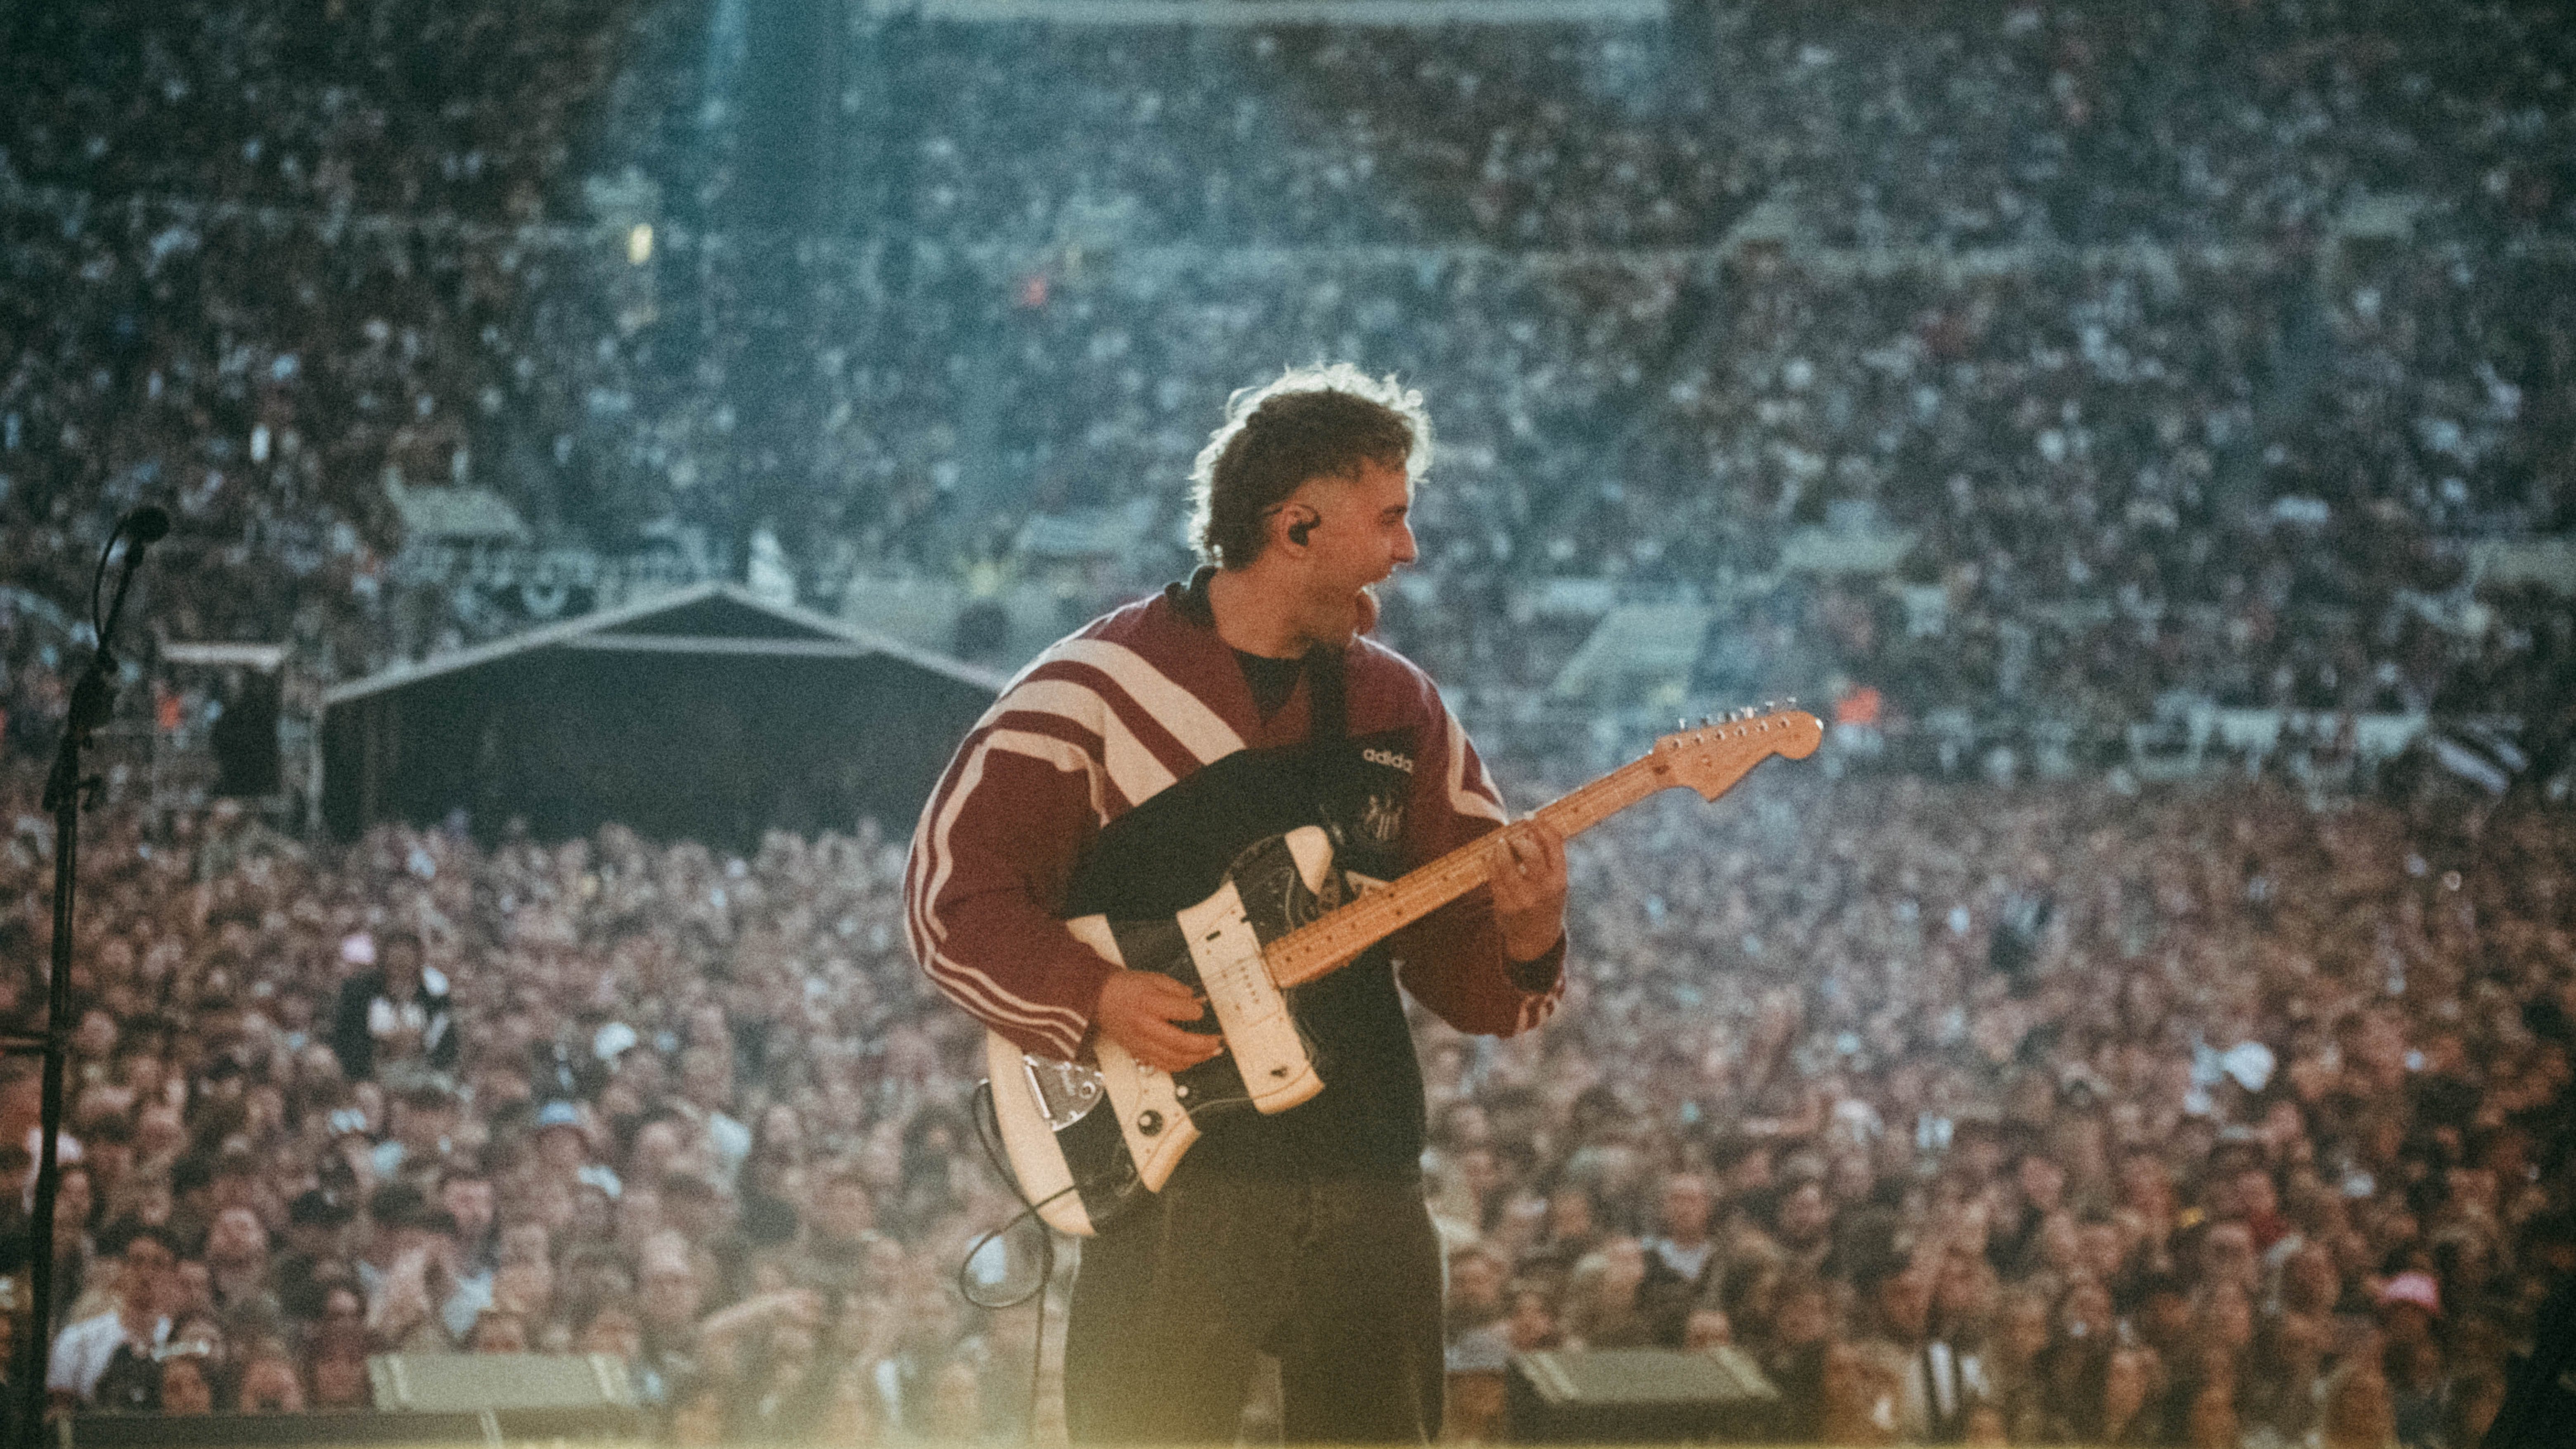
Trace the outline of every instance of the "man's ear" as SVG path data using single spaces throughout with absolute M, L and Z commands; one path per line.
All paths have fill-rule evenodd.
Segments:
M 1292 543 L 1302 547 L 1308 544 L 1311 533 L 1320 522 L 1320 516 L 1313 511 L 1301 505 L 1292 505 L 1282 510 L 1282 516 L 1288 520 L 1283 534 Z

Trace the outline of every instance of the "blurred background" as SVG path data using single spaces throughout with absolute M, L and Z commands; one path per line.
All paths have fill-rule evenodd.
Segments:
M 2567 15 L 2543 3 L 1548 0 L 0 0 L 0 1021 L 40 1023 L 51 838 L 34 793 L 86 649 L 88 573 L 117 513 L 148 500 L 175 517 L 138 590 L 86 871 L 59 1327 L 158 1303 L 194 1352 L 72 1386 L 74 1400 L 137 1408 L 363 1402 L 368 1352 L 511 1346 L 623 1354 L 667 1433 L 1012 1439 L 1032 1424 L 1032 1311 L 975 1308 L 950 1281 L 969 1239 L 1014 1209 L 966 1127 L 976 1033 L 914 977 L 895 904 L 902 847 L 928 780 L 1002 678 L 1071 626 L 1187 572 L 1185 473 L 1232 391 L 1318 359 L 1400 374 L 1427 395 L 1439 448 L 1417 494 L 1422 560 L 1389 585 L 1381 636 L 1432 671 L 1524 809 L 1642 750 L 1675 719 L 1790 696 L 1830 721 L 1829 747 L 1728 797 L 1636 811 L 1577 849 L 1573 1004 L 1533 1039 L 1465 1042 L 1424 1025 L 1463 1405 L 1509 1352 L 1548 1343 L 1731 1346 L 1772 1372 L 1812 1437 L 2470 1445 L 2569 1254 L 2576 550 L 2576 218 Z M 0 1080 L 1 1160 L 34 1122 L 32 1067 Z M 1932 1341 L 1980 1362 L 1976 1385 L 1916 1370 Z

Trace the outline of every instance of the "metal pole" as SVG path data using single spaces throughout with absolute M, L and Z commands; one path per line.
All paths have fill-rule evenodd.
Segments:
M 58 1141 L 62 1122 L 70 971 L 72 959 L 79 813 L 95 796 L 100 782 L 81 776 L 81 752 L 111 716 L 118 665 L 112 652 L 116 626 L 143 549 L 169 532 L 169 518 L 160 508 L 146 506 L 121 518 L 102 551 L 93 581 L 91 603 L 94 644 L 91 661 L 73 690 L 55 760 L 42 801 L 56 816 L 54 910 L 47 1017 L 44 1026 L 38 1164 L 31 1235 L 29 1326 L 19 1357 L 18 1433 L 10 1442 L 33 1446 L 44 1433 L 53 1316 L 54 1220 L 59 1188 Z M 112 605 L 101 618 L 97 592 L 119 538 L 128 542 Z
M 43 1051 L 40 1140 L 32 1231 L 29 1330 L 21 1346 L 19 1419 L 23 1430 L 13 1441 L 31 1446 L 40 1442 L 45 1423 L 52 1324 L 55 1218 L 59 1188 L 58 1143 L 63 1107 L 69 980 L 72 956 L 81 780 L 79 774 L 80 732 L 67 727 L 50 789 L 56 816 L 54 912 L 50 978 Z

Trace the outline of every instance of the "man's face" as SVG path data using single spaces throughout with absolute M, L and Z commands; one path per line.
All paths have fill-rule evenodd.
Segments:
M 2192 1301 L 2178 1292 L 2155 1292 L 2146 1298 L 2146 1336 L 2157 1343 L 2175 1343 L 2192 1324 Z
M 207 1255 L 210 1261 L 235 1266 L 255 1264 L 265 1258 L 268 1242 L 266 1230 L 255 1213 L 248 1208 L 227 1208 L 218 1214 L 210 1228 Z
M 1775 1334 L 1782 1344 L 1802 1345 L 1818 1341 L 1831 1332 L 1831 1302 L 1822 1291 L 1803 1290 L 1786 1296 L 1782 1301 L 1776 1317 Z
M 696 1313 L 699 1295 L 694 1276 L 685 1262 L 674 1260 L 657 1260 L 646 1263 L 641 1280 L 641 1307 L 648 1322 L 666 1329 L 678 1328 L 690 1322 Z
M 682 1144 L 678 1131 L 667 1121 L 656 1121 L 647 1125 L 637 1133 L 633 1150 L 634 1160 L 640 1170 L 637 1175 L 650 1179 L 668 1170 L 671 1163 L 680 1151 Z
M 2170 1195 L 2169 1183 L 2160 1163 L 2150 1156 L 2139 1154 L 2128 1158 L 2121 1169 L 2121 1192 L 2123 1202 L 2131 1206 L 2151 1210 L 2163 1208 Z
M 1693 1175 L 1675 1177 L 1665 1186 L 1661 1212 L 1662 1225 L 1666 1236 L 1678 1242 L 1696 1242 L 1705 1232 L 1711 1208 L 1710 1192 L 1705 1181 Z
M 163 1311 L 174 1318 L 187 1312 L 211 1312 L 213 1305 L 211 1268 L 203 1258 L 190 1258 L 179 1261 L 166 1279 L 170 1295 L 163 1303 Z
M 1460 1256 L 1452 1265 L 1451 1293 L 1459 1303 L 1482 1306 L 1499 1303 L 1504 1280 L 1501 1265 L 1493 1258 L 1483 1253 L 1467 1253 Z
M 61 1223 L 79 1224 L 87 1222 L 93 1208 L 92 1182 L 85 1170 L 61 1171 L 57 1183 L 56 1216 L 59 1237 Z
M 1910 1269 L 1888 1278 L 1881 1288 L 1879 1304 L 1890 1328 L 1908 1338 L 1919 1337 L 1925 1332 L 1933 1285 L 1929 1274 L 1919 1269 Z
M 2261 1169 L 2247 1169 L 2238 1176 L 2236 1184 L 2239 1209 L 2249 1216 L 2258 1217 L 2271 1215 L 2277 1211 L 2278 1203 L 2277 1190 L 2269 1174 Z
M 457 1220 L 461 1232 L 471 1240 L 478 1240 L 494 1221 L 495 1197 L 493 1185 L 489 1180 L 478 1178 L 456 1178 L 445 1182 L 441 1189 L 441 1205 Z
M 1389 577 L 1395 568 L 1412 562 L 1418 551 L 1409 525 L 1410 481 L 1406 466 L 1363 462 L 1354 478 L 1326 477 L 1308 480 L 1291 495 L 1290 503 L 1311 510 L 1318 519 L 1305 536 L 1304 624 L 1306 632 L 1320 639 L 1347 639 L 1373 619 L 1373 610 L 1360 601 L 1360 591 Z
M 1832 1212 L 1821 1185 L 1811 1181 L 1800 1185 L 1782 1204 L 1779 1217 L 1780 1236 L 1790 1244 L 1802 1246 L 1820 1241 L 1831 1226 Z
M 1526 1292 L 1514 1296 L 1510 1315 L 1515 1342 L 1533 1347 L 1554 1328 L 1553 1314 L 1543 1293 Z
M 576 1347 L 585 1352 L 603 1352 L 630 1361 L 641 1355 L 641 1329 L 634 1317 L 623 1310 L 612 1308 L 599 1312 L 583 1333 Z
M 2081 1264 L 2096 1276 L 2107 1279 L 2116 1278 L 2127 1258 L 2129 1249 L 2125 1234 L 2118 1224 L 2110 1222 L 2085 1223 L 2079 1234 Z
M 1500 1182 L 1500 1171 L 1490 1150 L 1475 1148 L 1461 1154 L 1459 1160 L 1459 1176 L 1462 1183 L 1469 1191 L 1481 1196 L 1494 1190 Z
M 725 1057 L 712 1051 L 692 1053 L 684 1066 L 683 1092 L 693 1104 L 711 1110 L 724 1106 L 729 1094 L 729 1069 Z
M 1949 1322 L 1982 1322 L 1986 1316 L 1991 1297 L 1991 1281 L 1979 1268 L 1979 1263 L 1972 1255 L 1955 1255 L 1941 1269 L 1934 1292 L 1934 1302 Z
M 163 1105 L 145 1108 L 138 1118 L 136 1130 L 136 1146 L 138 1153 L 148 1158 L 170 1155 L 185 1143 L 184 1119 L 177 1108 Z
M 2055 1162 L 2044 1156 L 2034 1153 L 2021 1159 L 2017 1172 L 2018 1185 L 2025 1199 L 2044 1212 L 2054 1210 L 2060 1201 L 2064 1186 L 2064 1172 Z
M 157 1316 L 167 1312 L 177 1291 L 174 1279 L 176 1260 L 170 1249 L 155 1238 L 136 1238 L 124 1251 L 119 1289 L 131 1309 L 146 1316 Z
M 2232 1281 L 2247 1285 L 2260 1280 L 2260 1270 L 2251 1235 L 2242 1223 L 2220 1223 L 2211 1228 L 2204 1244 L 2204 1273 L 2212 1281 Z

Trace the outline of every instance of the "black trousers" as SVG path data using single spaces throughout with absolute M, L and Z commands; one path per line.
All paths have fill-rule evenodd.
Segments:
M 1278 1181 L 1199 1171 L 1186 1159 L 1163 1190 L 1083 1244 L 1068 1326 L 1064 1383 L 1069 1436 L 1076 1444 L 1234 1443 L 1256 1355 L 1269 1352 L 1280 1359 L 1284 1437 L 1291 1443 L 1425 1443 L 1440 1431 L 1444 1379 L 1441 1251 L 1418 1180 L 1334 1179 Z

